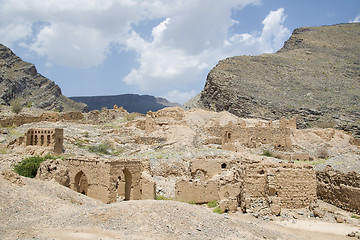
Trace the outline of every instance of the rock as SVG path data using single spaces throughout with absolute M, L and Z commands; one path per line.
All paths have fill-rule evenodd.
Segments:
M 221 60 L 208 74 L 205 86 L 202 92 L 188 103 L 183 105 L 189 108 L 199 106 L 216 111 L 228 111 L 240 117 L 270 119 L 278 119 L 282 117 L 296 117 L 299 128 L 305 128 L 309 126 L 334 127 L 351 132 L 355 135 L 360 136 L 359 118 L 360 114 L 358 110 L 353 111 L 351 106 L 358 106 L 360 101 L 358 83 L 360 79 L 358 68 L 360 50 L 357 38 L 360 31 L 360 23 L 327 26 L 299 28 L 295 29 L 291 37 L 279 51 L 273 54 L 266 54 L 255 56 L 238 56 Z
M 52 179 L 53 179 L 60 184 L 64 186 L 69 187 L 70 186 L 70 182 L 69 171 L 65 163 L 60 159 L 53 160 L 52 158 L 41 163 L 37 173 L 36 178 L 44 181 L 48 181 Z
M 10 170 L 7 170 L 3 172 L 0 174 L 4 177 L 3 178 L 11 182 L 12 183 L 16 184 L 22 186 L 20 185 L 25 185 L 25 184 L 22 180 L 20 176 L 16 173 Z
M 313 215 L 316 217 L 323 218 L 325 214 L 325 212 L 318 207 L 315 207 L 313 210 Z
M 356 236 L 356 232 L 352 232 L 346 235 L 350 237 L 355 237 Z
M 0 70 L 1 73 L 0 78 L 0 105 L 9 105 L 11 101 L 15 100 L 24 105 L 31 104 L 35 107 L 49 110 L 68 111 L 87 111 L 87 106 L 82 103 L 78 103 L 73 101 L 61 94 L 61 90 L 60 87 L 50 80 L 37 73 L 36 67 L 32 64 L 24 61 L 17 56 L 8 48 L 0 43 Z
M 343 223 L 345 220 L 344 216 L 341 214 L 335 214 L 335 219 L 337 222 L 338 223 Z

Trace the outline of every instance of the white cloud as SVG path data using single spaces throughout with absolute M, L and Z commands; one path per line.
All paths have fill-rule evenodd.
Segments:
M 65 65 L 77 68 L 87 68 L 102 64 L 106 58 L 111 45 L 119 46 L 118 50 L 135 51 L 137 55 L 138 67 L 130 70 L 127 76 L 123 80 L 126 84 L 135 86 L 139 89 L 164 94 L 169 93 L 168 98 L 181 102 L 186 98 L 194 95 L 193 84 L 200 81 L 204 82 L 204 76 L 220 59 L 230 56 L 246 54 L 257 54 L 265 52 L 272 52 L 280 48 L 291 32 L 282 25 L 286 17 L 282 8 L 271 12 L 264 19 L 262 32 L 257 34 L 247 33 L 229 35 L 229 30 L 233 25 L 238 23 L 237 19 L 232 19 L 232 11 L 240 9 L 250 4 L 260 4 L 261 0 L 184 0 L 180 1 L 158 0 L 109 0 L 99 1 L 77 0 L 51 0 L 47 1 L 39 0 L 30 1 L 26 0 L 0 0 L 0 42 L 9 44 L 18 43 L 40 56 L 44 56 L 47 62 L 53 64 L 48 66 Z M 163 19 L 157 26 L 152 29 L 151 38 L 143 37 L 141 32 L 136 32 L 132 27 L 143 21 Z
M 233 50 L 238 51 L 238 53 L 251 55 L 253 54 L 266 53 L 270 53 L 275 51 L 282 47 L 284 42 L 290 35 L 290 30 L 283 26 L 286 16 L 284 13 L 284 9 L 282 8 L 275 11 L 271 11 L 262 22 L 264 26 L 261 33 L 251 35 L 247 33 L 241 34 L 235 34 L 225 41 L 224 45 L 229 49 L 230 55 L 237 55 Z
M 349 21 L 351 23 L 359 23 L 360 21 L 360 15 L 357 15 L 354 19 Z
M 189 16 L 191 11 L 186 12 L 185 16 L 175 16 L 166 19 L 153 29 L 152 35 L 154 39 L 147 41 L 135 33 L 132 33 L 132 38 L 128 40 L 128 47 L 137 51 L 140 67 L 131 71 L 123 80 L 128 84 L 136 85 L 144 90 L 154 90 L 160 87 L 164 89 L 171 88 L 177 88 L 196 81 L 199 81 L 204 71 L 209 71 L 211 66 L 224 57 L 245 54 L 257 54 L 265 52 L 273 52 L 281 47 L 290 34 L 289 30 L 282 25 L 286 17 L 282 8 L 275 11 L 271 11 L 265 18 L 263 22 L 264 27 L 261 33 L 257 35 L 246 34 L 238 34 L 228 37 L 228 30 L 236 20 L 231 19 L 231 13 L 225 10 L 222 12 L 220 6 L 215 6 L 213 10 L 217 9 L 216 14 L 221 15 L 225 20 L 226 24 L 217 24 L 219 17 L 212 20 L 207 16 L 208 11 L 199 12 L 195 11 L 196 18 L 205 20 L 196 21 L 195 16 Z M 231 10 L 230 6 L 226 10 Z M 210 16 L 213 16 L 211 11 Z
M 187 101 L 191 98 L 195 96 L 197 94 L 195 90 L 185 91 L 186 92 L 181 92 L 177 90 L 172 90 L 166 94 L 165 98 L 171 102 L 174 102 L 182 104 Z

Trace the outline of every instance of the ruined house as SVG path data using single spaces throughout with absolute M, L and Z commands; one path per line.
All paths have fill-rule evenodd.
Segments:
M 275 149 L 283 151 L 292 151 L 293 148 L 290 136 L 291 130 L 290 132 L 291 127 L 296 129 L 296 119 L 285 120 L 287 119 L 281 119 L 278 127 L 274 127 L 273 122 L 271 121 L 266 123 L 264 122 L 259 122 L 256 126 L 252 127 L 247 127 L 245 122 L 234 124 L 231 122 L 223 128 L 222 145 L 223 150 L 238 151 L 239 144 L 250 148 L 254 148 L 259 146 L 259 144 L 268 144 L 272 145 Z
M 25 136 L 22 136 L 16 139 L 8 145 L 8 147 L 32 150 L 36 149 L 37 150 L 42 150 L 39 152 L 45 152 L 52 153 L 58 155 L 62 154 L 63 150 L 63 129 L 57 128 L 31 128 L 26 131 Z
M 269 212 L 278 215 L 282 208 L 299 208 L 309 206 L 310 203 L 316 201 L 316 179 L 315 172 L 311 166 L 288 163 L 278 163 L 247 161 L 236 159 L 232 160 L 216 157 L 218 158 L 202 158 L 196 159 L 190 162 L 190 176 L 182 179 L 176 183 L 175 192 L 175 199 L 183 201 L 201 203 L 205 203 L 213 200 L 217 200 L 223 210 L 236 211 L 239 207 L 245 212 L 251 212 L 265 209 Z
M 78 158 L 69 158 L 65 160 L 70 180 L 70 188 L 73 190 L 93 198 L 98 199 L 106 203 L 110 203 L 123 200 L 155 199 L 155 186 L 150 173 L 150 167 L 142 161 L 121 159 L 113 160 L 95 158 L 91 159 L 76 157 Z

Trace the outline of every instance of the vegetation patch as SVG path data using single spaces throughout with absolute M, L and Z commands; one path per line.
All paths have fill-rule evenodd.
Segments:
M 274 157 L 274 156 L 271 151 L 267 150 L 264 150 L 262 156 L 270 157 Z
M 168 198 L 162 195 L 158 194 L 156 196 L 156 200 L 173 200 L 170 198 Z
M 110 155 L 113 150 L 114 150 L 112 146 L 109 142 L 106 142 L 102 143 L 98 145 L 89 146 L 88 149 L 89 151 L 94 153 Z
M 48 159 L 57 159 L 62 157 L 47 155 L 45 157 L 35 156 L 26 158 L 18 164 L 14 165 L 14 171 L 20 175 L 26 177 L 33 178 L 36 176 L 37 172 L 38 169 L 41 163 Z
M 305 164 L 303 163 L 308 164 L 314 166 L 319 165 L 317 164 L 321 164 L 327 161 L 325 160 L 327 159 L 320 159 L 316 160 L 310 161 L 305 161 L 295 160 L 294 163 L 298 163 Z
M 209 202 L 208 201 L 207 206 L 210 208 L 214 208 L 218 206 L 218 202 L 215 200 L 213 200 Z
M 213 209 L 213 212 L 216 213 L 220 214 L 224 213 L 223 209 L 222 211 L 220 207 L 217 207 Z

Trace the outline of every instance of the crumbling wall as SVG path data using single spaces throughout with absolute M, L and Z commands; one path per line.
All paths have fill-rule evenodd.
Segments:
M 69 158 L 65 160 L 69 169 L 70 184 L 70 188 L 86 195 L 100 200 L 106 203 L 108 203 L 124 200 L 155 199 L 155 185 L 151 175 L 149 167 L 145 166 L 143 162 L 139 161 L 122 159 L 114 160 L 77 158 Z
M 267 208 L 275 214 L 279 214 L 282 208 L 300 208 L 305 207 L 316 201 L 316 178 L 315 173 L 310 165 L 304 165 L 289 163 L 274 163 L 245 161 L 240 159 L 210 158 L 210 159 L 199 158 L 191 161 L 190 166 L 190 176 L 177 181 L 175 189 L 175 198 L 184 201 L 193 201 L 197 203 L 203 203 L 213 200 L 217 200 L 224 211 L 226 209 L 235 211 L 239 206 L 245 212 L 252 212 L 256 207 Z
M 224 128 L 222 138 L 222 145 L 224 150 L 233 151 L 237 151 L 237 145 L 243 145 L 250 148 L 255 148 L 262 144 L 268 144 L 272 145 L 275 149 L 283 151 L 292 151 L 293 149 L 292 142 L 290 136 L 290 128 L 287 127 L 275 128 L 271 122 L 266 123 L 260 122 L 254 127 L 246 127 L 245 123 L 235 125 L 231 122 L 226 126 Z M 288 125 L 282 124 L 286 126 Z
M 243 190 L 250 198 L 269 197 L 278 197 L 282 208 L 300 208 L 305 207 L 316 200 L 316 183 L 315 172 L 310 165 L 300 165 L 288 163 L 282 163 L 280 164 L 257 164 L 247 165 L 245 171 Z
M 110 166 L 105 160 L 97 159 L 91 159 L 69 158 L 65 160 L 69 170 L 70 184 L 70 188 L 73 190 L 102 201 L 108 204 L 109 200 L 109 196 L 108 187 L 110 184 Z
M 37 116 L 33 116 L 24 114 L 12 116 L 13 117 L 8 117 L 0 119 L 0 126 L 4 127 L 17 126 L 21 126 L 21 125 L 29 123 L 46 121 L 51 122 L 56 122 L 62 120 L 80 120 L 84 118 L 84 115 L 80 112 L 69 112 L 63 113 L 51 112 L 47 112 Z
M 63 151 L 63 129 L 57 128 L 30 128 L 32 129 L 28 129 L 25 135 L 25 146 L 49 147 L 53 149 L 54 154 L 60 155 Z
M 331 166 L 327 166 L 324 170 L 316 172 L 317 182 L 317 194 L 319 198 L 329 203 L 344 209 L 355 212 L 360 214 L 360 174 L 356 172 L 343 173 L 337 170 L 334 170 Z

